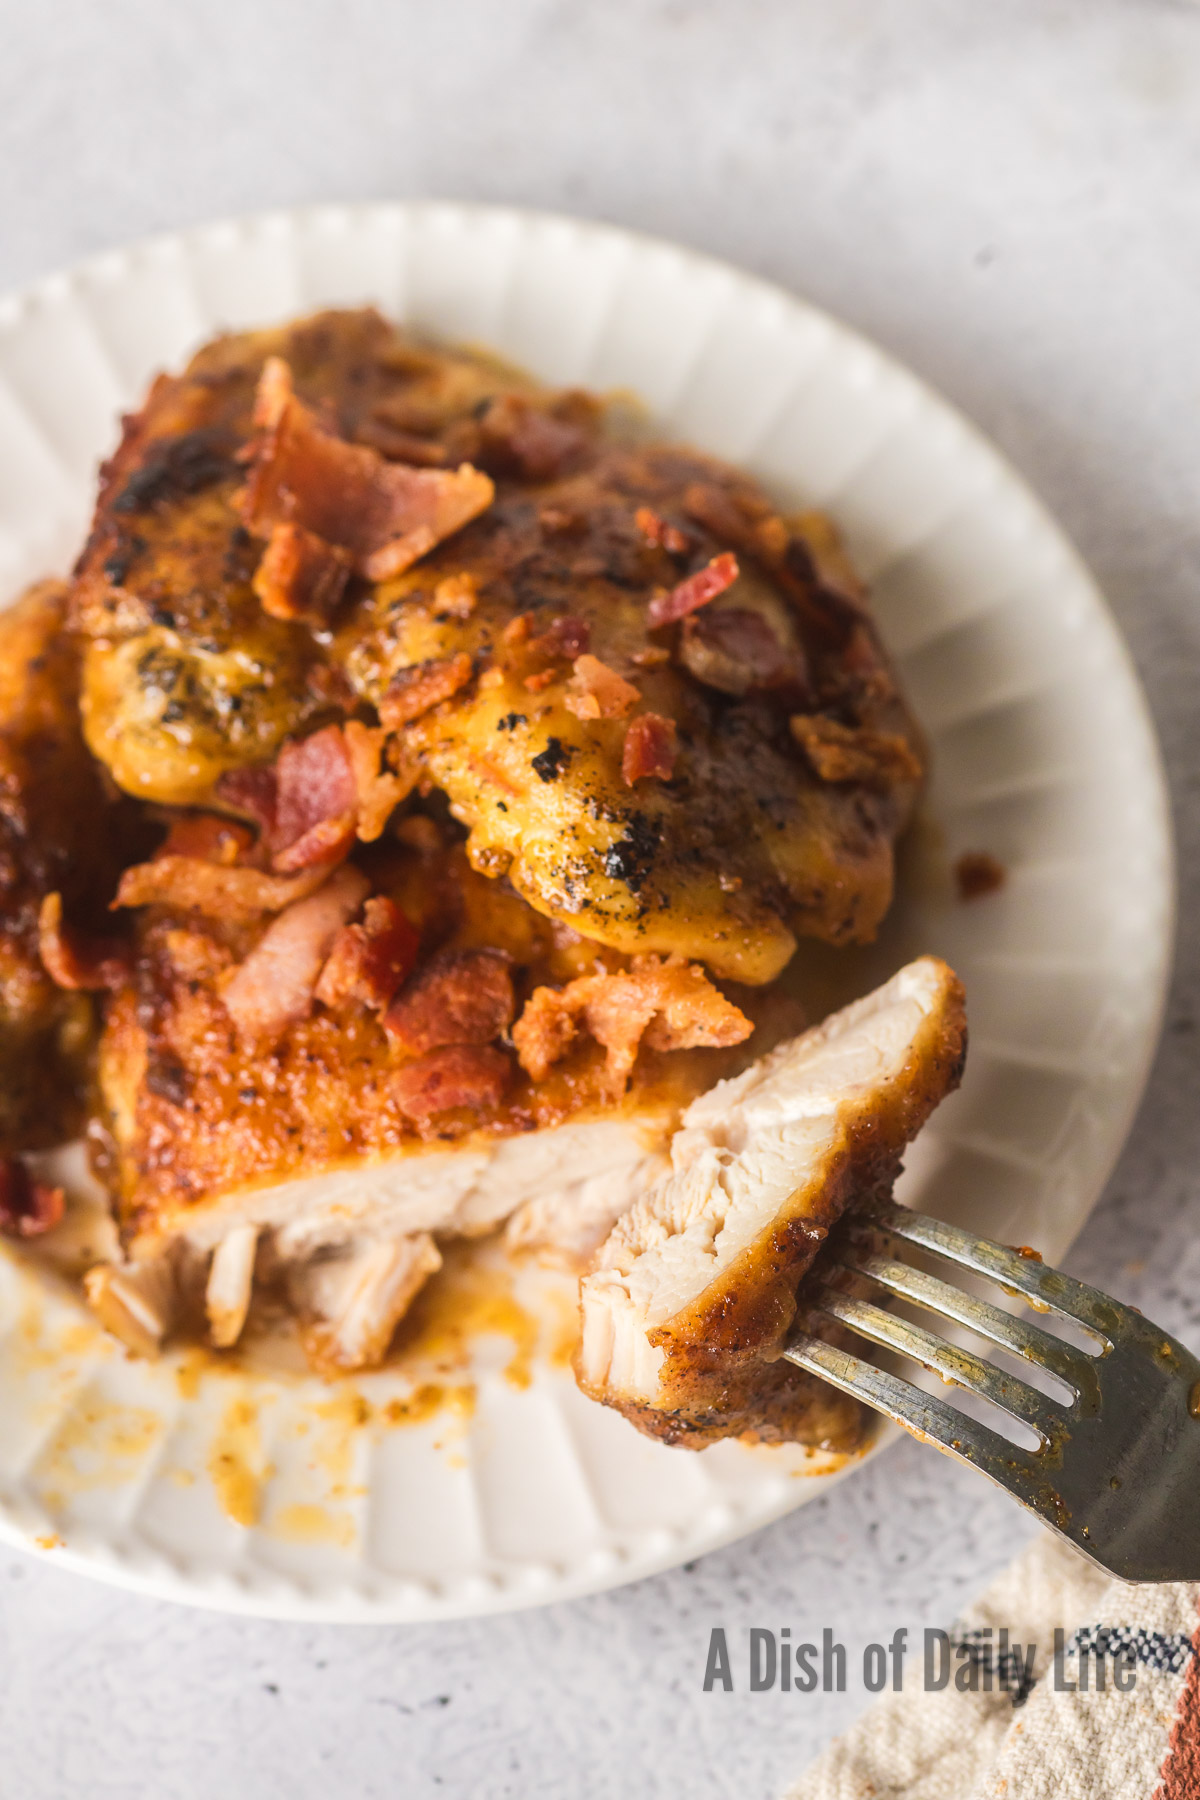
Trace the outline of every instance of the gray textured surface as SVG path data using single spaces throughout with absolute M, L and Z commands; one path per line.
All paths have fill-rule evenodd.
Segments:
M 1192 921 L 1200 887 L 1200 762 L 1195 719 L 1200 665 L 1200 336 L 1200 12 L 1162 0 L 905 0 L 605 0 L 437 0 L 304 0 L 184 0 L 58 0 L 43 9 L 0 0 L 0 288 L 142 232 L 280 202 L 425 193 L 500 199 L 577 211 L 671 235 L 778 278 L 868 331 L 952 396 L 1003 445 L 1072 532 L 1114 603 L 1145 678 L 1173 779 L 1183 890 L 1181 945 L 1165 1040 L 1130 1147 L 1070 1266 L 1132 1300 L 1200 1348 L 1200 1106 L 1196 1103 L 1200 956 Z M 903 1444 L 800 1515 L 687 1569 L 569 1607 L 432 1629 L 319 1629 L 227 1620 L 126 1597 L 11 1553 L 0 1554 L 0 1794 L 23 1800 L 413 1795 L 769 1796 L 868 1701 L 855 1678 L 841 1697 L 699 1692 L 710 1625 L 832 1626 L 848 1645 L 948 1619 L 1018 1547 L 1028 1528 L 1007 1501 L 929 1452 Z

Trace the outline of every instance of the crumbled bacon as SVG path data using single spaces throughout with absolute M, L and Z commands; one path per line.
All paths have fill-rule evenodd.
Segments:
M 587 434 L 577 426 L 563 421 L 531 405 L 529 401 L 514 394 L 505 394 L 492 400 L 480 420 L 482 457 L 488 466 L 532 480 L 547 480 L 562 474 L 570 465 L 578 461 L 588 443 Z
M 635 521 L 642 534 L 651 545 L 666 549 L 670 554 L 679 555 L 685 554 L 691 545 L 687 535 L 663 519 L 653 509 L 642 505 L 636 510 Z
M 420 776 L 416 767 L 381 768 L 381 760 L 389 752 L 394 763 L 399 753 L 398 739 L 390 739 L 386 729 L 373 729 L 353 720 L 343 726 L 344 739 L 353 772 L 357 796 L 357 835 L 363 842 L 373 842 L 378 839 L 396 806 L 410 794 Z
M 355 835 L 358 795 L 353 764 L 340 726 L 331 725 L 305 738 L 286 743 L 275 764 L 276 794 L 269 836 L 274 868 L 283 873 L 335 862 L 347 855 Z
M 293 391 L 290 370 L 280 358 L 266 360 L 256 398 L 255 423 L 259 429 L 241 502 L 243 522 L 255 535 L 266 539 L 278 524 L 291 523 L 351 553 L 356 569 L 373 582 L 392 578 L 488 508 L 495 492 L 490 478 L 465 463 L 455 470 L 412 466 L 388 461 L 372 448 L 347 442 L 327 429 Z
M 15 1157 L 0 1158 L 0 1234 L 24 1238 L 40 1236 L 54 1229 L 62 1220 L 65 1210 L 65 1190 L 33 1178 L 26 1163 Z
M 131 970 L 130 948 L 116 939 L 87 939 L 78 933 L 69 931 L 64 924 L 61 894 L 53 892 L 43 898 L 39 916 L 39 952 L 45 969 L 57 986 L 64 989 L 95 991 L 117 989 L 128 980 Z
M 269 926 L 253 950 L 221 985 L 221 996 L 242 1043 L 268 1049 L 289 1025 L 307 1017 L 312 1008 L 315 986 L 341 927 L 361 905 L 368 891 L 367 881 L 359 871 L 347 865 L 329 877 L 321 889 L 285 909 Z
M 485 1044 L 496 1038 L 511 1023 L 514 1007 L 513 986 L 507 960 L 496 951 L 470 950 L 436 955 L 410 982 L 388 1011 L 383 1024 L 391 1040 L 416 1055 L 446 1045 Z
M 581 719 L 610 719 L 624 717 L 641 697 L 638 688 L 623 678 L 595 656 L 584 654 L 575 659 L 573 675 L 567 684 L 565 703 L 567 709 Z
M 921 762 L 906 739 L 901 735 L 845 726 L 827 716 L 796 714 L 789 721 L 791 732 L 820 779 L 831 783 L 854 782 L 882 791 L 907 783 L 919 783 L 923 773 Z
M 245 827 L 217 814 L 197 812 L 183 812 L 172 817 L 167 836 L 157 854 L 198 858 L 227 867 L 231 867 L 250 858 L 255 844 L 254 834 Z
M 790 689 L 800 699 L 807 688 L 807 669 L 802 649 L 783 643 L 766 616 L 750 608 L 730 607 L 695 613 L 684 621 L 679 650 L 680 660 L 696 679 L 716 690 L 738 696 L 774 689 Z
M 633 786 L 637 781 L 647 777 L 669 779 L 673 771 L 676 752 L 676 723 L 655 713 L 646 713 L 633 719 L 627 728 L 624 740 L 622 758 L 622 776 L 627 786 Z
M 252 923 L 266 913 L 278 912 L 315 891 L 329 877 L 328 865 L 311 868 L 292 876 L 275 875 L 244 867 L 224 867 L 194 857 L 171 855 L 129 868 L 122 875 L 114 907 L 134 907 L 157 904 L 239 924 Z
M 590 633 L 588 622 L 583 618 L 568 613 L 556 616 L 543 632 L 530 640 L 528 647 L 530 654 L 557 659 L 574 660 L 589 649 Z
M 402 670 L 395 675 L 379 706 L 380 716 L 385 726 L 393 730 L 416 719 L 435 705 L 453 696 L 470 680 L 472 672 L 471 658 L 465 651 L 450 658 L 426 661 Z
M 460 572 L 446 577 L 439 581 L 434 589 L 433 604 L 435 615 L 448 614 L 456 618 L 463 619 L 470 617 L 476 607 L 478 599 L 478 588 L 476 578 L 469 572 Z
M 743 1041 L 753 1030 L 752 1022 L 714 987 L 701 967 L 678 958 L 638 957 L 628 971 L 582 976 L 561 989 L 536 988 L 511 1033 L 522 1066 L 536 1082 L 544 1079 L 550 1068 L 568 1052 L 580 1029 L 585 1029 L 607 1051 L 607 1082 L 616 1095 L 624 1091 L 641 1045 L 661 1051 L 699 1047 L 727 1047 Z
M 351 553 L 289 520 L 275 524 L 251 584 L 266 614 L 282 620 L 304 619 L 319 624 L 327 624 L 343 597 L 352 566 Z
M 723 552 L 706 563 L 705 567 L 667 591 L 654 595 L 649 603 L 647 617 L 650 628 L 655 629 L 672 623 L 695 611 L 729 588 L 739 577 L 739 567 L 736 557 L 730 552 Z
M 342 925 L 315 988 L 315 999 L 334 1009 L 352 1001 L 379 1012 L 385 1010 L 415 965 L 420 945 L 419 935 L 399 907 L 388 897 L 378 895 L 366 901 L 362 923 Z
M 277 780 L 275 767 L 266 765 L 254 765 L 225 771 L 218 780 L 215 790 L 221 801 L 250 818 L 259 826 L 265 840 L 273 829 L 277 792 Z M 194 854 L 185 849 L 181 854 Z
M 452 1045 L 432 1052 L 399 1068 L 391 1077 L 391 1090 L 402 1112 L 421 1125 L 439 1113 L 464 1107 L 481 1112 L 497 1105 L 513 1074 L 510 1057 L 493 1045 Z

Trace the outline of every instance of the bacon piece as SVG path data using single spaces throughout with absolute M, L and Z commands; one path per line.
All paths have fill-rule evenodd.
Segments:
M 131 972 L 131 954 L 128 946 L 115 939 L 87 939 L 81 934 L 68 931 L 64 924 L 61 895 L 56 891 L 44 895 L 39 914 L 39 953 L 45 969 L 57 986 L 64 989 L 95 991 L 118 989 L 128 980 Z
M 307 1017 L 312 1007 L 316 983 L 341 927 L 361 905 L 368 892 L 368 882 L 356 868 L 345 867 L 332 874 L 320 890 L 288 907 L 271 923 L 255 948 L 221 985 L 221 996 L 243 1044 L 269 1049 L 289 1025 Z
M 610 719 L 624 717 L 641 698 L 638 688 L 623 678 L 595 656 L 584 654 L 575 659 L 573 675 L 567 685 L 565 704 L 568 710 L 581 719 Z
M 588 650 L 590 638 L 590 627 L 585 619 L 568 613 L 559 615 L 552 620 L 545 631 L 530 640 L 528 648 L 531 654 L 558 659 L 575 659 Z
M 392 1077 L 391 1090 L 402 1111 L 420 1125 L 442 1112 L 463 1107 L 482 1112 L 497 1105 L 512 1076 L 511 1060 L 502 1050 L 490 1045 L 453 1045 L 436 1050 L 399 1068 Z
M 35 1179 L 26 1164 L 17 1157 L 0 1158 L 0 1235 L 27 1238 L 43 1235 L 54 1229 L 62 1220 L 65 1210 L 65 1190 Z
M 363 842 L 373 842 L 378 839 L 396 806 L 410 794 L 419 779 L 419 769 L 401 764 L 400 770 L 381 770 L 381 761 L 389 746 L 389 735 L 385 729 L 373 729 L 351 719 L 342 729 L 353 773 L 357 797 L 357 835 Z M 394 761 L 401 749 L 397 739 L 391 739 L 391 754 Z
M 289 876 L 274 875 L 246 867 L 227 868 L 192 857 L 171 855 L 127 869 L 121 879 L 114 907 L 136 907 L 158 903 L 179 910 L 189 910 L 237 924 L 252 923 L 266 913 L 278 912 L 313 893 L 329 876 L 327 864 Z
M 679 555 L 686 553 L 691 544 L 687 535 L 661 518 L 653 509 L 642 505 L 636 510 L 635 521 L 646 540 L 652 545 L 666 549 L 670 554 Z
M 349 552 L 358 571 L 374 582 L 392 578 L 487 508 L 495 496 L 491 478 L 465 463 L 454 471 L 388 462 L 373 448 L 348 442 L 327 430 L 293 391 L 290 368 L 280 358 L 266 360 L 256 396 L 255 421 L 259 429 L 241 502 L 243 522 L 257 537 L 268 538 L 276 525 L 292 523 Z
M 699 1047 L 727 1047 L 743 1041 L 753 1030 L 752 1022 L 714 987 L 701 967 L 674 957 L 665 960 L 651 956 L 636 959 L 629 971 L 581 977 L 561 989 L 536 988 L 511 1033 L 522 1066 L 536 1082 L 544 1079 L 550 1068 L 566 1054 L 582 1027 L 607 1051 L 607 1082 L 616 1096 L 624 1092 L 641 1044 L 660 1051 Z
M 730 587 L 737 579 L 740 571 L 736 557 L 730 552 L 722 552 L 701 569 L 669 591 L 655 595 L 650 601 L 647 615 L 650 628 L 655 629 L 672 623 L 703 606 Z
M 248 861 L 255 842 L 253 833 L 243 826 L 217 814 L 197 812 L 185 812 L 172 817 L 166 838 L 156 854 L 160 857 L 169 856 L 191 857 L 229 867 Z
M 472 950 L 439 954 L 420 970 L 388 1011 L 383 1022 L 390 1039 L 415 1055 L 447 1045 L 486 1044 L 498 1036 L 512 1021 L 514 1006 L 512 979 L 506 959 L 495 951 Z
M 638 780 L 652 776 L 668 780 L 673 772 L 676 750 L 676 723 L 655 713 L 646 713 L 633 719 L 626 730 L 622 758 L 622 775 L 627 786 L 633 786 Z
M 854 782 L 884 792 L 899 785 L 921 782 L 923 772 L 921 763 L 906 739 L 899 734 L 878 732 L 865 728 L 849 728 L 826 716 L 796 714 L 789 721 L 790 731 L 820 779 L 831 783 Z
M 506 394 L 493 399 L 480 420 L 483 459 L 490 465 L 532 480 L 544 480 L 556 477 L 578 460 L 587 447 L 589 437 L 579 427 L 556 418 L 530 404 L 528 400 L 514 394 Z
M 353 763 L 340 727 L 332 724 L 306 738 L 287 742 L 276 761 L 276 798 L 269 835 L 275 869 L 285 873 L 343 859 L 353 843 L 357 818 L 358 793 Z
M 375 896 L 366 901 L 362 923 L 341 926 L 315 988 L 315 999 L 332 1009 L 352 1001 L 376 1011 L 384 1011 L 415 965 L 420 947 L 419 935 L 399 907 L 387 896 Z
M 447 613 L 456 618 L 463 619 L 470 617 L 475 610 L 478 599 L 478 585 L 475 576 L 468 572 L 461 572 L 446 577 L 437 583 L 433 597 L 434 614 Z
M 380 716 L 385 726 L 393 730 L 412 721 L 437 704 L 453 696 L 470 680 L 472 672 L 471 657 L 465 652 L 460 652 L 451 658 L 427 661 L 399 671 L 393 679 L 379 706 Z
M 254 820 L 266 839 L 273 830 L 277 795 L 277 778 L 274 766 L 255 765 L 227 771 L 220 776 L 216 785 L 216 792 L 221 801 Z
M 354 560 L 347 550 L 290 521 L 275 524 L 251 584 L 266 613 L 281 620 L 305 619 L 320 624 L 328 623 L 344 594 Z
M 738 696 L 775 689 L 791 689 L 801 698 L 807 689 L 807 668 L 802 649 L 783 643 L 764 614 L 748 608 L 730 607 L 697 613 L 684 620 L 679 649 L 680 660 L 696 679 L 719 691 Z

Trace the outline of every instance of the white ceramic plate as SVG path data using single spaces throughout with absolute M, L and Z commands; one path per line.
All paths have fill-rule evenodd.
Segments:
M 594 225 L 497 209 L 421 203 L 313 209 L 211 227 L 105 256 L 0 305 L 0 598 L 69 564 L 89 519 L 96 463 L 151 376 L 221 328 L 271 323 L 324 305 L 369 303 L 448 337 L 483 342 L 553 382 L 635 389 L 668 432 L 746 466 L 789 501 L 829 507 L 846 532 L 933 748 L 935 777 L 905 896 L 878 947 L 855 966 L 860 988 L 916 950 L 940 951 L 967 981 L 973 1039 L 967 1078 L 911 1155 L 904 1197 L 990 1234 L 1061 1256 L 1095 1200 L 1127 1130 L 1157 1035 L 1171 939 L 1171 855 L 1163 781 L 1143 698 L 1111 617 L 1077 556 L 1016 475 L 954 411 L 865 341 L 795 298 L 685 250 Z M 670 1566 L 755 1528 L 825 1489 L 818 1458 L 724 1444 L 699 1455 L 660 1447 L 578 1393 L 553 1345 L 571 1284 L 540 1269 L 519 1272 L 524 1305 L 544 1319 L 540 1348 L 521 1352 L 500 1331 L 476 1340 L 474 1412 L 445 1406 L 417 1424 L 389 1419 L 409 1384 L 389 1371 L 332 1389 L 284 1367 L 227 1373 L 182 1355 L 152 1366 L 130 1361 L 89 1325 L 72 1291 L 8 1253 L 0 1262 L 0 1531 L 93 1573 L 161 1595 L 242 1611 L 331 1619 L 414 1619 L 489 1611 L 579 1594 Z M 951 894 L 948 860 L 968 848 L 992 852 L 1010 873 L 1001 893 L 965 906 Z

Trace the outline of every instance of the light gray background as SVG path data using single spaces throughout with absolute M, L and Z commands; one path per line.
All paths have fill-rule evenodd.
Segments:
M 1181 942 L 1166 1037 L 1130 1147 L 1069 1266 L 1135 1302 L 1200 1349 L 1200 1101 L 1197 1086 L 1200 582 L 1200 11 L 1163 0 L 657 0 L 105 0 L 0 0 L 0 288 L 148 231 L 281 202 L 414 195 L 479 197 L 575 211 L 675 237 L 778 279 L 870 333 L 955 399 L 999 441 L 1073 533 L 1115 606 L 1146 680 L 1172 775 L 1183 882 Z M 495 1620 L 427 1628 L 313 1628 L 229 1620 L 123 1596 L 13 1553 L 0 1553 L 0 1794 L 7 1800 L 151 1796 L 151 1800 L 341 1800 L 341 1796 L 770 1796 L 868 1702 L 856 1678 L 843 1696 L 701 1694 L 709 1627 L 723 1623 L 740 1649 L 750 1624 L 833 1627 L 849 1645 L 949 1619 L 1027 1537 L 1023 1516 L 973 1477 L 906 1443 L 800 1514 L 690 1568 L 588 1601 Z

